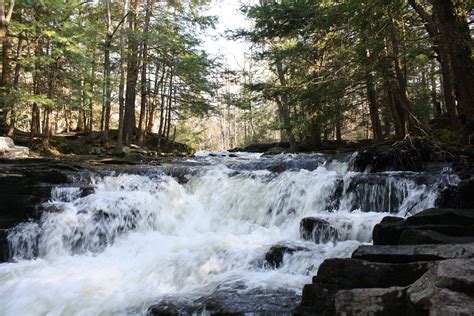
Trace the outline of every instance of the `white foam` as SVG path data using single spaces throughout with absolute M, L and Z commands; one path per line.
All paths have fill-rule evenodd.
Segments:
M 245 283 L 247 287 L 289 288 L 299 292 L 303 285 L 310 281 L 322 261 L 329 257 L 348 257 L 359 244 L 370 242 L 372 227 L 388 213 L 355 211 L 351 210 L 350 193 L 343 196 L 338 209 L 328 213 L 328 199 L 336 190 L 338 182 L 356 175 L 347 171 L 347 164 L 335 162 L 312 171 L 305 170 L 284 172 L 275 177 L 269 177 L 266 171 L 245 172 L 235 175 L 233 171 L 221 165 L 210 167 L 208 171 L 196 175 L 184 186 L 169 177 L 151 177 L 135 175 L 110 176 L 97 180 L 95 193 L 81 198 L 74 189 L 63 191 L 56 189 L 52 203 L 60 210 L 44 214 L 39 225 L 25 229 L 19 228 L 8 237 L 14 243 L 29 232 L 30 243 L 38 242 L 39 259 L 33 260 L 20 260 L 32 257 L 32 245 L 17 247 L 17 263 L 0 264 L 0 303 L 2 315 L 90 315 L 120 313 L 133 306 L 144 312 L 151 302 L 166 294 L 194 298 L 208 294 L 223 284 Z M 317 244 L 299 238 L 299 221 L 306 216 L 319 216 L 335 226 L 339 234 L 348 240 L 335 243 Z M 311 250 L 285 256 L 282 266 L 278 269 L 264 268 L 263 260 L 269 248 L 281 241 L 300 242 Z M 432 194 L 425 187 L 413 185 L 401 204 L 409 208 L 408 200 L 418 198 L 420 189 L 427 195 Z M 423 206 L 429 205 L 434 200 L 430 199 Z

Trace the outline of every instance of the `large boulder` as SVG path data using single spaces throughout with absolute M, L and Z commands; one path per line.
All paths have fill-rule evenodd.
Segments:
M 236 289 L 220 290 L 208 296 L 193 301 L 189 300 L 172 298 L 165 300 L 154 305 L 149 308 L 148 314 L 153 315 L 190 315 L 194 314 L 217 315 L 235 315 L 258 314 L 264 315 L 269 314 L 288 314 L 297 307 L 300 297 L 293 291 L 286 289 L 268 289 L 256 288 L 254 289 Z
M 384 315 L 394 315 L 392 316 L 406 315 L 408 312 L 406 301 L 406 287 L 390 287 L 388 288 L 370 288 L 346 290 L 342 290 L 337 293 L 335 297 L 335 313 L 338 315 Z
M 0 263 L 3 262 L 7 261 L 9 258 L 9 249 L 7 237 L 8 235 L 8 230 L 4 229 L 0 229 Z
M 433 230 L 423 229 L 404 229 L 400 237 L 399 244 L 402 245 L 407 245 L 430 244 L 451 244 L 474 243 L 474 235 L 470 236 L 450 236 Z M 460 230 L 462 231 L 463 227 L 459 226 Z
M 304 313 L 335 314 L 335 298 L 337 293 L 342 290 L 361 288 L 386 288 L 396 286 L 407 286 L 414 282 L 428 270 L 432 265 L 432 263 L 426 262 L 419 262 L 404 264 L 398 264 L 376 263 L 360 260 L 348 259 L 326 259 L 319 268 L 317 276 L 313 277 L 313 283 L 304 286 L 302 300 L 299 312 Z
M 374 227 L 373 234 L 373 239 L 374 245 L 438 244 L 470 243 L 474 242 L 474 210 L 468 209 L 451 209 L 431 208 L 423 211 L 406 219 L 394 217 L 386 217 L 378 224 Z
M 332 241 L 336 241 L 338 238 L 338 230 L 327 221 L 323 219 L 315 217 L 306 217 L 301 220 L 300 225 L 300 233 L 301 237 L 305 240 L 309 240 L 313 241 L 317 243 L 324 243 Z
M 474 179 L 472 179 L 472 172 L 469 176 L 469 178 L 462 181 L 456 186 L 451 186 L 447 188 L 441 192 L 439 197 L 437 203 L 440 207 L 474 209 Z
M 37 218 L 39 214 L 36 212 L 38 205 L 48 200 L 51 196 L 51 191 L 53 187 L 59 184 L 66 184 L 71 182 L 70 176 L 83 169 L 79 166 L 66 164 L 58 161 L 47 159 L 22 159 L 14 160 L 0 159 L 0 229 L 8 229 L 23 221 L 33 218 Z
M 334 258 L 325 260 L 318 269 L 318 273 L 313 279 L 313 283 L 326 284 L 332 284 L 336 285 L 341 289 L 364 288 L 380 288 L 394 286 L 405 286 L 411 284 L 424 274 L 433 264 L 429 262 L 399 263 L 395 264 L 372 262 L 347 258 Z
M 472 315 L 474 308 L 474 259 L 465 260 L 463 259 L 457 259 L 453 260 L 446 260 L 440 262 L 426 273 L 407 290 L 407 297 L 411 313 L 416 314 L 445 315 Z
M 451 259 L 467 259 L 474 258 L 474 244 L 425 244 L 421 245 L 377 245 L 371 246 L 367 245 L 363 245 L 356 249 L 352 255 L 352 259 L 358 259 L 372 262 L 393 263 L 406 263 L 420 261 L 431 261 Z
M 25 158 L 28 157 L 29 153 L 29 149 L 27 147 L 17 146 L 16 146 L 11 138 L 7 137 L 0 137 L 0 157 L 11 159 L 21 158 Z
M 421 137 L 415 138 L 410 137 L 402 141 L 392 142 L 381 144 L 376 144 L 359 151 L 357 155 L 352 162 L 352 168 L 357 171 L 370 171 L 374 172 L 389 171 L 421 171 L 425 170 L 426 166 L 431 163 L 450 162 L 457 161 L 454 155 L 446 155 L 446 152 L 440 151 L 440 147 L 429 139 Z
M 400 236 L 402 231 L 403 231 L 404 227 L 405 220 L 403 218 L 391 216 L 388 216 L 383 218 L 381 222 L 374 227 L 372 234 L 373 243 L 376 245 L 395 245 L 399 243 Z

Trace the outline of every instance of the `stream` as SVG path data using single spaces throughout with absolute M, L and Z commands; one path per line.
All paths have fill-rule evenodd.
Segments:
M 110 168 L 82 174 L 74 180 L 77 185 L 57 186 L 52 190 L 50 201 L 41 206 L 43 210 L 40 220 L 21 223 L 9 232 L 10 262 L 0 264 L 0 315 L 145 315 L 150 307 L 158 304 L 182 313 L 208 314 L 209 305 L 225 305 L 234 311 L 251 313 L 268 312 L 289 312 L 297 305 L 304 283 L 310 283 L 323 259 L 335 257 L 349 257 L 359 245 L 370 243 L 373 227 L 386 215 L 406 216 L 436 206 L 439 190 L 460 180 L 447 166 L 437 166 L 431 171 L 417 173 L 396 171 L 376 173 L 352 171 L 351 164 L 354 155 L 335 157 L 318 154 L 279 155 L 270 157 L 247 153 L 212 153 L 200 152 L 193 158 L 178 158 L 158 166 L 136 166 L 131 170 Z M 300 221 L 307 217 L 316 217 L 326 221 L 337 230 L 337 239 L 323 242 L 302 239 Z M 289 245 L 300 250 L 286 253 L 279 267 L 271 266 L 265 259 L 268 251 L 274 245 Z M 93 187 L 87 196 L 80 189 L 85 183 Z M 250 306 L 250 297 L 261 297 L 260 303 Z

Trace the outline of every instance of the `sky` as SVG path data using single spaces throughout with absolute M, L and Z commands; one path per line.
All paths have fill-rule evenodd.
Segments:
M 239 10 L 243 2 L 244 3 L 254 2 L 257 0 L 213 0 L 213 4 L 207 11 L 208 14 L 219 17 L 218 23 L 216 26 L 215 30 L 208 31 L 208 35 L 204 40 L 204 48 L 211 56 L 222 55 L 223 57 L 223 62 L 228 65 L 229 69 L 238 70 L 244 65 L 245 54 L 249 49 L 249 44 L 242 41 L 227 40 L 224 36 L 226 30 L 235 30 L 239 28 L 249 28 L 251 24 Z

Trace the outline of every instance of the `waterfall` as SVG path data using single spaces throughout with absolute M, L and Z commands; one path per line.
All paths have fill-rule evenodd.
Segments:
M 141 315 L 152 302 L 163 296 L 196 299 L 222 288 L 284 288 L 300 292 L 303 285 L 309 282 L 322 260 L 332 257 L 348 257 L 361 243 L 370 243 L 373 226 L 389 213 L 404 216 L 435 206 L 439 189 L 460 180 L 449 172 L 438 175 L 396 172 L 376 173 L 351 172 L 348 159 L 334 160 L 321 156 L 284 156 L 268 159 L 256 155 L 221 159 L 202 154 L 194 159 L 184 161 L 185 178 L 172 176 L 176 168 L 154 167 L 138 174 L 125 173 L 93 176 L 90 180 L 95 189 L 92 194 L 83 197 L 77 187 L 56 187 L 45 206 L 40 221 L 22 223 L 10 231 L 8 237 L 12 262 L 0 265 L 0 304 L 5 315 L 50 314 L 73 314 L 82 315 L 120 313 L 132 309 Z M 300 220 L 312 216 L 326 220 L 337 230 L 338 240 L 334 242 L 318 243 L 303 240 L 300 235 Z M 265 264 L 265 255 L 272 246 L 281 243 L 298 244 L 306 250 L 285 255 L 281 267 L 272 268 Z M 281 172 L 269 171 L 277 164 L 283 166 Z

